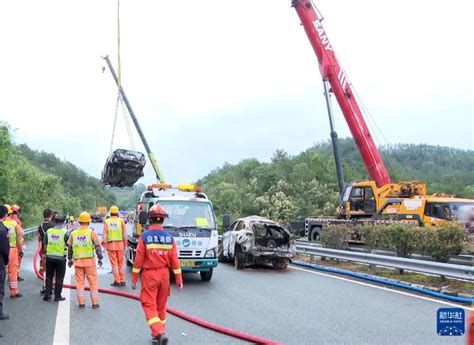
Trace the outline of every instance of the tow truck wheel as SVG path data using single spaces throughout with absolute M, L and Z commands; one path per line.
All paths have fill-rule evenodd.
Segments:
M 213 268 L 209 268 L 211 269 L 208 271 L 200 271 L 200 276 L 202 281 L 210 281 L 212 277 L 213 273 Z

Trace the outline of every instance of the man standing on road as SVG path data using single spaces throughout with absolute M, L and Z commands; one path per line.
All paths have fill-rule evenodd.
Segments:
M 38 226 L 38 244 L 41 248 L 41 253 L 43 250 L 43 240 L 45 236 L 47 230 L 55 225 L 56 224 L 52 221 L 53 213 L 50 209 L 47 209 L 43 210 L 43 223 Z M 46 267 L 46 262 L 43 260 L 45 256 L 41 256 L 40 259 L 40 265 L 39 269 L 44 278 L 45 275 Z M 40 292 L 42 294 L 44 294 L 46 290 L 45 285 L 45 279 L 43 282 L 43 286 Z
M 126 285 L 125 280 L 125 263 L 124 265 L 125 250 L 128 242 L 127 238 L 126 225 L 123 219 L 119 218 L 119 211 L 118 207 L 114 205 L 109 209 L 110 217 L 104 221 L 102 239 L 104 243 L 110 259 L 114 281 L 111 285 L 117 287 Z
M 10 248 L 8 236 L 8 230 L 3 223 L 6 217 L 8 211 L 6 206 L 0 204 L 0 320 L 8 320 L 9 316 L 3 313 L 3 301 L 5 289 L 6 267 L 9 262 L 9 256 Z
M 24 226 L 21 220 L 20 221 L 20 216 L 21 210 L 19 206 L 15 204 L 14 204 L 11 206 L 12 210 L 12 219 L 14 219 L 20 226 L 23 230 L 23 226 Z M 21 269 L 22 256 L 19 256 L 18 259 L 18 281 L 23 281 L 24 279 L 20 277 L 20 267 Z M 22 251 L 24 251 L 25 248 L 24 247 Z
M 175 276 L 175 280 L 179 291 L 183 288 L 182 274 L 177 252 L 176 245 L 173 236 L 163 230 L 163 226 L 164 218 L 169 216 L 161 205 L 154 205 L 149 209 L 148 216 L 150 223 L 149 228 L 143 232 L 139 239 L 136 256 L 132 273 L 132 288 L 135 289 L 140 271 L 141 273 L 141 287 L 140 299 L 148 324 L 151 328 L 153 344 L 160 345 L 164 345 L 168 344 L 168 339 L 165 334 L 166 324 L 166 305 L 167 299 L 170 294 L 170 269 L 172 269 Z
M 11 217 L 12 213 L 12 208 L 8 205 L 6 205 L 8 212 L 7 218 L 2 222 L 8 229 L 9 244 L 10 248 L 9 258 L 8 271 L 10 290 L 10 298 L 18 298 L 23 296 L 19 293 L 18 276 L 18 260 L 19 256 L 23 256 L 23 232 L 21 226 Z
M 99 298 L 97 271 L 94 255 L 94 248 L 97 255 L 99 268 L 102 266 L 102 251 L 98 237 L 94 230 L 90 229 L 89 225 L 91 221 L 91 215 L 87 212 L 82 212 L 79 216 L 79 229 L 73 230 L 68 240 L 68 266 L 71 267 L 74 263 L 77 297 L 80 309 L 85 307 L 84 284 L 85 276 L 89 284 L 92 303 L 92 308 L 96 309 L 100 306 L 98 302 Z
M 62 301 L 66 299 L 61 296 L 66 268 L 66 259 L 67 249 L 66 245 L 69 235 L 64 225 L 65 220 L 65 216 L 59 214 L 55 216 L 55 226 L 48 229 L 44 237 L 42 255 L 45 256 L 46 268 L 46 291 L 43 300 L 47 301 L 51 300 L 52 293 L 53 277 L 55 281 L 55 296 L 54 301 Z

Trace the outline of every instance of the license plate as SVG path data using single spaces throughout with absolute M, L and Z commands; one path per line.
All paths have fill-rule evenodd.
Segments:
M 188 267 L 194 267 L 195 265 L 196 264 L 192 261 L 181 261 L 180 264 L 181 262 L 181 266 Z

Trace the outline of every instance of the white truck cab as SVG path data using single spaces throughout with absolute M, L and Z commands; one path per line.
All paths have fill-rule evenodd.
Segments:
M 152 184 L 138 199 L 133 233 L 129 238 L 129 243 L 126 254 L 128 262 L 132 265 L 135 258 L 136 247 L 138 243 L 138 237 L 147 226 L 146 221 L 146 213 L 151 206 L 158 204 L 164 207 L 169 216 L 164 220 L 163 228 L 174 237 L 176 243 L 181 266 L 183 272 L 199 272 L 202 280 L 207 282 L 211 279 L 214 267 L 218 264 L 217 256 L 218 234 L 214 212 L 212 204 L 205 194 L 200 192 L 199 187 L 194 185 L 182 185 L 174 186 L 162 184 Z

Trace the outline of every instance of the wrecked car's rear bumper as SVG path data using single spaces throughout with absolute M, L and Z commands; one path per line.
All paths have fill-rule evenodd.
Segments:
M 256 247 L 258 248 L 256 248 L 246 253 L 255 257 L 259 257 L 280 258 L 293 258 L 295 255 L 295 251 L 289 251 L 291 250 L 286 251 L 278 250 L 265 249 Z
M 218 265 L 218 261 L 217 258 L 212 258 L 194 259 L 184 258 L 180 260 L 182 272 L 201 272 L 208 271 Z

